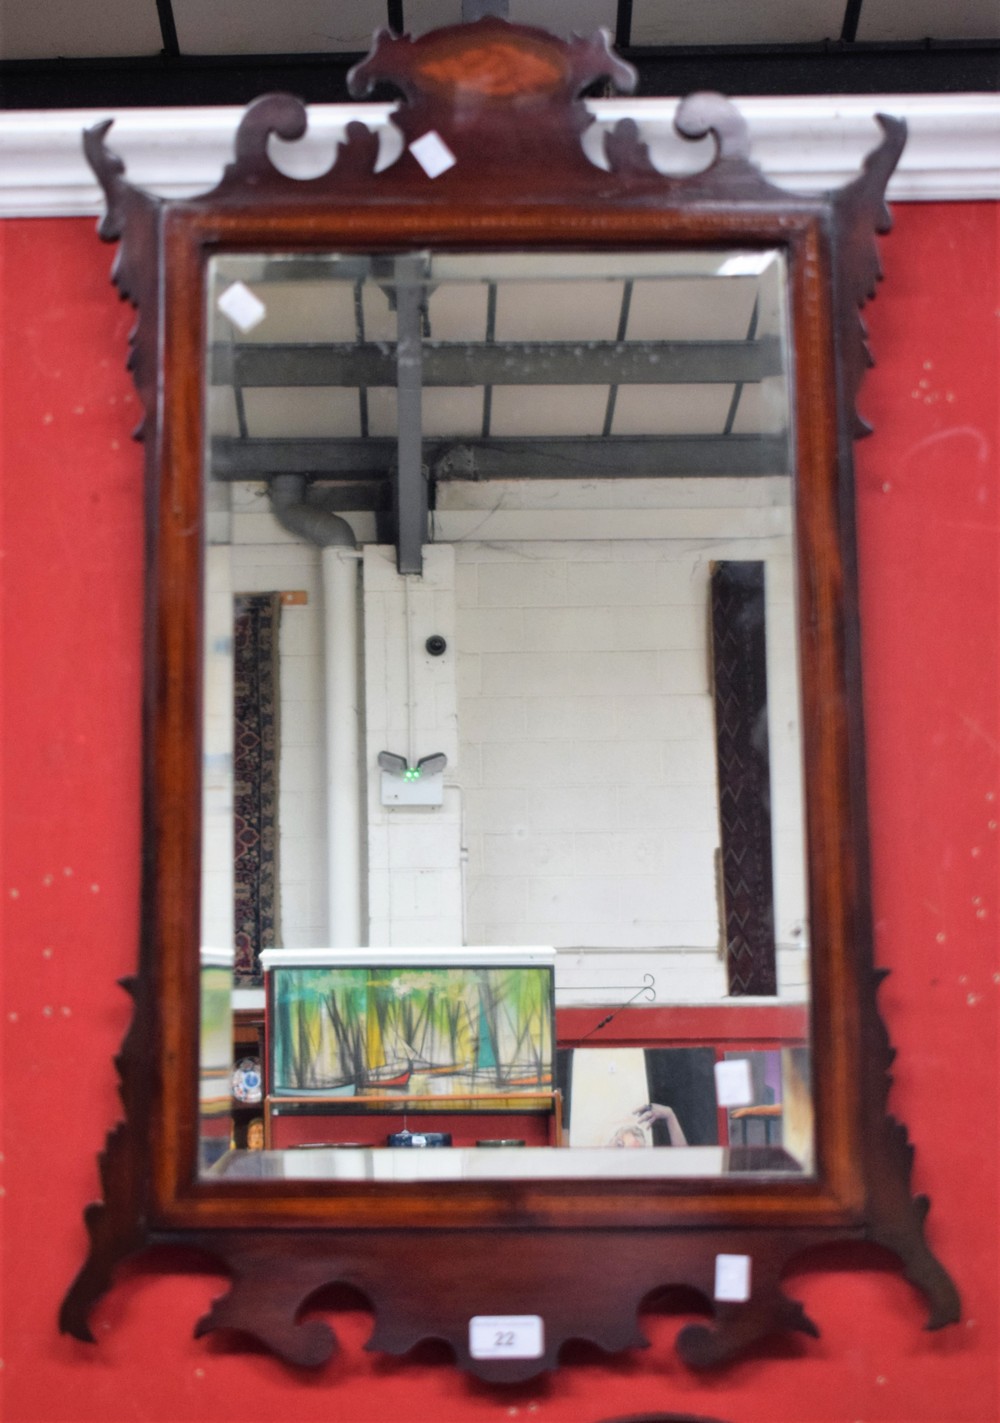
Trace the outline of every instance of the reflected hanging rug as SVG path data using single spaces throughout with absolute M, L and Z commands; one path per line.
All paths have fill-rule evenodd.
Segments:
M 278 658 L 280 594 L 238 594 L 234 601 L 234 861 L 235 981 L 243 987 L 262 983 L 259 955 L 262 949 L 273 947 L 278 943 L 278 885 L 277 862 L 279 665 Z

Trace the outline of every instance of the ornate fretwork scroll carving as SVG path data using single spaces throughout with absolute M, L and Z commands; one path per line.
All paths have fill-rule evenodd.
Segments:
M 487 17 L 472 25 L 434 31 L 415 40 L 379 31 L 370 55 L 350 72 L 348 83 L 353 98 L 364 98 L 377 83 L 388 83 L 402 93 L 404 101 L 393 118 L 409 145 L 429 132 L 436 132 L 458 159 L 457 170 L 476 164 L 481 172 L 530 170 L 540 162 L 583 172 L 590 166 L 581 151 L 580 136 L 593 120 L 580 98 L 584 91 L 602 81 L 621 93 L 634 90 L 637 72 L 609 49 L 605 32 L 564 42 L 542 31 Z
M 841 358 L 844 364 L 846 396 L 854 415 L 854 437 L 868 434 L 870 428 L 857 413 L 855 406 L 864 373 L 873 363 L 860 310 L 874 295 L 882 273 L 875 237 L 891 230 L 891 218 L 885 200 L 885 189 L 905 145 L 907 125 L 901 120 L 881 114 L 875 116 L 884 134 L 881 144 L 866 157 L 860 176 L 832 194 L 834 210 L 843 262 L 838 264 L 842 279 L 837 289 L 838 325 L 844 336 L 844 348 Z

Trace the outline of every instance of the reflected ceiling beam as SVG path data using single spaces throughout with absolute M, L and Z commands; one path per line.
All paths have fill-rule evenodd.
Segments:
M 840 38 L 843 42 L 852 43 L 856 41 L 861 15 L 863 0 L 847 0 Z
M 531 478 L 650 478 L 687 475 L 726 476 L 772 475 L 788 468 L 788 440 L 784 434 L 770 436 L 752 435 L 704 435 L 593 437 L 503 438 L 465 442 L 443 449 L 428 461 L 435 479 L 477 480 Z
M 622 343 L 625 339 L 627 330 L 634 284 L 631 278 L 623 283 L 622 293 L 617 332 L 617 340 Z M 611 385 L 609 389 L 602 432 L 603 437 L 609 437 L 613 428 L 615 409 L 617 401 L 618 383 Z
M 639 478 L 688 476 L 763 476 L 786 472 L 790 464 L 787 435 L 683 435 L 664 437 L 598 437 L 495 438 L 455 441 L 423 440 L 423 461 L 435 479 L 480 480 L 519 478 Z M 389 476 L 397 461 L 396 438 L 342 439 L 259 439 L 246 441 L 229 437 L 215 437 L 211 447 L 212 478 L 224 480 L 260 480 L 279 473 L 297 473 L 313 479 L 362 480 Z
M 179 57 L 180 49 L 175 19 L 172 6 L 172 0 L 156 0 L 156 6 L 159 25 L 163 42 L 163 55 L 172 59 Z
M 617 0 L 614 44 L 617 49 L 626 49 L 631 42 L 632 14 L 632 0 Z
M 708 383 L 745 384 L 783 373 L 780 340 L 774 335 L 755 340 L 644 342 L 423 343 L 423 386 L 467 387 L 509 385 L 603 385 Z M 394 386 L 396 382 L 396 353 L 390 345 L 345 343 L 333 345 L 219 345 L 212 350 L 211 383 L 247 387 L 295 387 Z

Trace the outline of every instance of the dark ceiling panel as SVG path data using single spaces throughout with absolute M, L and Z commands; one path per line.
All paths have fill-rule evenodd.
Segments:
M 894 44 L 849 43 L 842 40 L 815 45 L 685 48 L 667 50 L 625 49 L 625 55 L 638 69 L 641 96 L 678 95 L 705 88 L 733 95 L 995 92 L 1000 88 L 1000 44 L 996 40 Z M 19 60 L 0 63 L 0 109 L 109 108 L 247 103 L 265 91 L 288 91 L 312 103 L 347 102 L 346 75 L 361 53 L 332 55 L 169 56 L 84 60 Z M 393 97 L 388 90 L 376 97 Z
M 680 95 L 704 88 L 732 95 L 773 95 L 996 92 L 1000 86 L 1000 46 L 994 41 L 970 41 L 961 43 L 857 44 L 833 41 L 819 45 L 760 46 L 625 52 L 625 57 L 638 67 L 640 96 Z
M 161 56 L 148 58 L 41 61 L 28 60 L 0 63 L 0 108 L 11 109 L 113 108 L 247 104 L 264 92 L 291 92 L 311 103 L 349 102 L 346 79 L 349 68 L 363 57 L 362 53 L 331 56 L 274 55 L 245 57 Z

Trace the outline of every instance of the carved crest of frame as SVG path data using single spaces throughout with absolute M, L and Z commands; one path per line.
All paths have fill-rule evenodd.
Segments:
M 232 1282 L 195 1331 L 238 1328 L 294 1364 L 322 1364 L 336 1344 L 328 1324 L 299 1314 L 319 1288 L 346 1282 L 370 1299 L 377 1319 L 369 1348 L 402 1354 L 427 1337 L 447 1340 L 460 1365 L 486 1379 L 514 1381 L 555 1366 L 563 1343 L 581 1338 L 613 1351 L 644 1344 L 636 1320 L 644 1298 L 671 1285 L 698 1291 L 711 1318 L 680 1331 L 677 1349 L 689 1366 L 718 1365 L 774 1331 L 819 1332 L 780 1282 L 790 1259 L 831 1240 L 872 1240 L 890 1249 L 928 1302 L 931 1328 L 958 1318 L 956 1289 L 924 1239 L 927 1198 L 911 1196 L 912 1151 L 905 1128 L 888 1113 L 892 1051 L 877 1008 L 867 872 L 850 442 L 865 431 L 854 404 L 869 357 L 860 312 L 880 277 L 875 237 L 890 227 L 883 192 L 904 144 L 904 124 L 879 115 L 883 137 L 851 184 L 815 198 L 775 188 L 751 161 L 745 121 L 720 95 L 694 94 L 680 104 L 675 125 L 683 139 L 713 138 L 715 156 L 701 172 L 672 177 L 654 168 L 634 122 L 624 120 L 604 138 L 605 169 L 589 160 L 580 141 L 593 120 L 581 96 L 598 85 L 629 92 L 635 76 L 600 35 L 566 43 L 540 31 L 487 19 L 410 39 L 381 32 L 350 80 L 355 98 L 388 83 L 404 96 L 392 119 L 404 143 L 399 159 L 377 172 L 379 139 L 360 122 L 349 123 L 331 169 L 308 181 L 285 176 L 268 157 L 271 136 L 293 143 L 306 132 L 306 108 L 293 97 L 269 94 L 249 107 L 236 136 L 234 157 L 214 191 L 185 201 L 164 201 L 127 183 L 122 162 L 105 146 L 108 122 L 85 134 L 86 154 L 107 195 L 101 237 L 119 243 L 112 279 L 139 311 L 129 360 L 143 407 L 149 534 L 145 708 L 144 901 L 133 1019 L 117 1061 L 126 1119 L 111 1132 L 100 1160 L 104 1200 L 87 1207 L 90 1255 L 63 1303 L 61 1328 L 89 1340 L 88 1314 L 122 1259 L 164 1242 L 197 1247 L 225 1264 Z M 800 533 L 800 567 L 808 562 L 810 613 L 826 628 L 806 655 L 833 672 L 805 671 L 806 696 L 842 695 L 847 712 L 809 756 L 813 902 L 821 923 L 841 925 L 817 974 L 814 1019 L 820 1147 L 817 1181 L 721 1188 L 714 1182 L 511 1183 L 465 1192 L 442 1181 L 378 1202 L 330 1189 L 229 1193 L 195 1181 L 191 1120 L 184 1120 L 196 1066 L 196 1027 L 175 1025 L 194 1002 L 196 920 L 177 906 L 197 900 L 196 693 L 177 688 L 198 640 L 198 573 L 176 523 L 198 516 L 201 446 L 184 429 L 197 400 L 198 348 L 176 348 L 166 371 L 161 356 L 172 317 L 165 300 L 176 252 L 322 240 L 331 216 L 362 245 L 571 246 L 745 242 L 787 246 L 796 265 L 795 352 L 819 403 L 802 474 L 823 486 Z M 544 1351 L 528 1361 L 471 1358 L 468 1322 L 474 1314 L 543 1316 Z M 745 1302 L 713 1301 L 716 1255 L 752 1254 L 752 1288 Z M 432 179 L 417 160 L 425 136 L 432 133 L 454 161 Z

